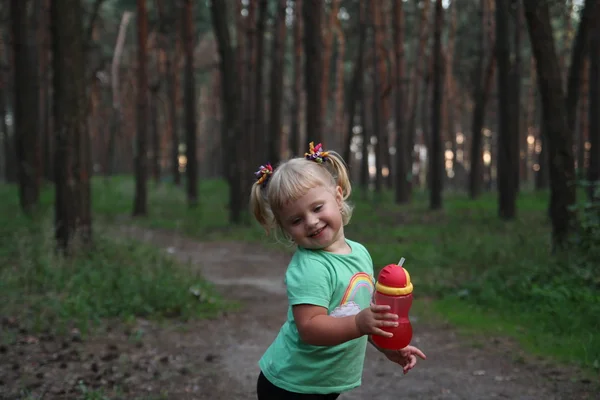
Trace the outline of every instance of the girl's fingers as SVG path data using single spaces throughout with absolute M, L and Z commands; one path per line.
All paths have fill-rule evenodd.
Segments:
M 398 315 L 397 314 L 389 313 L 375 313 L 374 315 L 375 319 L 382 320 L 396 320 L 398 319 Z
M 374 327 L 373 330 L 373 334 L 380 336 L 388 337 L 389 338 L 393 337 L 393 333 L 385 331 L 381 329 Z
M 373 303 L 372 302 L 370 307 L 373 312 L 379 313 L 381 312 L 390 310 L 392 308 L 388 305 L 378 305 Z
M 377 324 L 377 326 L 382 327 L 397 327 L 398 325 L 398 323 L 394 321 L 386 321 L 380 320 Z

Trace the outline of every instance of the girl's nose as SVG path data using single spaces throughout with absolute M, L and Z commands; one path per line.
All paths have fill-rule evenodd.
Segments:
M 319 220 L 317 216 L 316 215 L 312 215 L 308 218 L 308 222 L 310 226 L 314 226 L 318 224 Z

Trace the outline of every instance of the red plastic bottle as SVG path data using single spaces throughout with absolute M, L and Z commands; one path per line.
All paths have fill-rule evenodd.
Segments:
M 380 305 L 389 305 L 391 308 L 390 312 L 398 315 L 398 326 L 394 328 L 390 327 L 385 327 L 381 329 L 393 333 L 393 337 L 389 338 L 377 335 L 372 335 L 373 342 L 378 346 L 385 349 L 394 350 L 398 350 L 408 346 L 412 338 L 412 327 L 409 318 L 409 311 L 412 304 L 413 296 L 413 286 L 410 280 L 410 275 L 402 266 L 404 259 L 403 257 L 398 264 L 389 264 L 380 271 L 376 285 L 374 296 L 374 303 Z

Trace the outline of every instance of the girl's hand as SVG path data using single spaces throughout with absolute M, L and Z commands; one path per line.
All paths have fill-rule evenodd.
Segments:
M 356 315 L 355 320 L 356 325 L 361 335 L 378 335 L 392 338 L 393 334 L 382 330 L 381 327 L 394 327 L 398 326 L 398 321 L 397 323 L 398 315 L 386 312 L 391 308 L 387 305 L 375 305 L 372 302 L 370 308 L 364 309 Z
M 404 348 L 399 350 L 384 350 L 382 351 L 386 356 L 389 360 L 402 366 L 404 374 L 405 374 L 415 366 L 417 362 L 417 356 L 425 361 L 426 355 L 419 349 L 413 346 L 408 346 Z

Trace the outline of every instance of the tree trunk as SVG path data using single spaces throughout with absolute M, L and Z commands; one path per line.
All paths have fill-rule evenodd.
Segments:
M 479 64 L 476 74 L 476 83 L 474 92 L 475 102 L 475 106 L 472 116 L 472 131 L 470 155 L 469 194 L 471 199 L 475 199 L 479 197 L 483 188 L 483 168 L 482 149 L 483 135 L 482 131 L 484 127 L 486 106 L 491 91 L 496 61 L 495 52 L 495 48 L 491 49 L 487 64 L 484 69 L 484 63 L 486 51 L 486 36 L 491 43 L 491 39 L 486 24 L 487 18 L 490 11 L 486 5 L 487 0 L 481 0 L 480 16 L 481 22 L 480 42 L 479 53 Z
M 259 139 L 260 135 L 255 130 L 255 110 L 256 94 L 255 96 L 256 64 L 257 59 L 256 44 L 257 40 L 256 29 L 257 0 L 249 0 L 247 6 L 247 13 L 245 27 L 245 31 L 239 33 L 245 35 L 244 40 L 246 44 L 243 55 L 243 65 L 246 69 L 243 75 L 244 79 L 242 86 L 244 90 L 243 98 L 243 104 L 240 105 L 240 110 L 243 110 L 243 118 L 247 133 L 244 138 L 244 147 L 248 153 L 244 160 L 243 171 L 252 170 L 263 161 L 258 158 L 258 150 L 260 146 Z M 248 202 L 253 182 L 251 179 L 243 179 L 241 192 L 244 197 L 244 201 Z
M 539 90 L 540 90 L 543 110 L 543 126 L 545 135 L 547 139 L 550 167 L 551 196 L 550 201 L 550 213 L 553 229 L 553 246 L 561 246 L 566 243 L 573 216 L 571 209 L 576 199 L 574 182 L 575 177 L 572 142 L 574 137 L 569 130 L 568 112 L 565 108 L 565 98 L 561 83 L 561 74 L 555 47 L 547 2 L 539 2 L 525 1 L 524 6 L 532 49 L 536 60 Z
M 242 127 L 239 118 L 239 81 L 236 76 L 236 62 L 230 39 L 230 34 L 228 28 L 228 23 L 226 3 L 220 0 L 211 0 L 210 6 L 212 23 L 217 41 L 220 58 L 220 66 L 222 78 L 222 98 L 224 114 L 223 123 L 223 142 L 226 148 L 224 164 L 228 170 L 229 187 L 230 223 L 241 223 L 241 173 L 238 162 L 240 154 L 236 141 L 243 137 Z
M 597 25 L 592 28 L 590 44 L 590 51 L 589 56 L 590 62 L 589 85 L 589 138 L 590 142 L 589 159 L 589 165 L 587 173 L 587 179 L 590 186 L 588 186 L 588 195 L 591 200 L 598 200 L 600 187 L 599 183 L 600 179 L 600 27 Z
M 293 58 L 292 62 L 293 68 L 293 80 L 291 105 L 290 126 L 289 147 L 292 156 L 300 152 L 303 146 L 300 142 L 300 115 L 302 87 L 302 10 L 302 0 L 295 0 L 294 5 L 293 32 Z
M 395 201 L 400 204 L 407 203 L 410 201 L 409 192 L 410 171 L 412 166 L 412 160 L 406 150 L 409 141 L 407 133 L 405 129 L 405 95 L 404 85 L 405 73 L 404 50 L 404 33 L 405 25 L 403 5 L 403 1 L 393 1 L 393 35 L 394 41 L 395 69 L 394 78 L 395 106 L 394 114 L 396 133 L 395 176 L 396 180 L 395 197 Z
M 256 160 L 260 160 L 259 165 L 267 161 L 268 137 L 265 133 L 265 100 L 263 97 L 263 92 L 264 88 L 263 79 L 265 31 L 266 24 L 268 19 L 268 0 L 258 0 L 258 15 L 256 27 L 256 66 L 253 92 L 255 97 L 254 104 L 254 126 L 253 130 L 255 137 L 256 143 L 263 143 L 257 149 Z
M 322 42 L 323 48 L 322 52 L 323 58 L 321 92 L 323 127 L 324 131 L 329 133 L 328 137 L 330 137 L 332 131 L 330 122 L 328 124 L 328 110 L 330 90 L 331 61 L 333 52 L 333 35 L 335 23 L 338 19 L 340 0 L 330 0 L 330 10 L 327 16 L 329 17 L 322 29 Z M 332 147 L 336 141 L 330 139 L 328 147 Z
M 513 133 L 511 166 L 514 176 L 513 180 L 515 187 L 515 191 L 518 193 L 520 185 L 520 166 L 521 160 L 525 159 L 526 141 L 525 134 L 522 128 L 522 123 L 521 112 L 522 108 L 521 97 L 522 52 L 521 45 L 522 33 L 525 29 L 524 22 L 524 17 L 521 0 L 512 0 L 512 10 L 515 22 L 514 29 L 514 60 L 511 65 L 509 80 L 511 84 L 510 102 L 512 107 L 512 125 L 511 129 Z
M 185 0 L 183 11 L 183 20 L 185 59 L 185 72 L 184 77 L 185 83 L 184 93 L 185 115 L 186 141 L 186 172 L 187 194 L 188 203 L 190 207 L 196 207 L 198 203 L 198 171 L 196 129 L 197 129 L 196 88 L 194 72 L 194 42 L 193 13 L 192 0 Z
M 384 78 L 379 73 L 378 65 L 380 52 L 376 50 L 383 44 L 379 42 L 381 36 L 379 33 L 380 26 L 379 25 L 378 9 L 376 8 L 381 5 L 376 2 L 370 2 L 368 5 L 371 15 L 373 48 L 372 49 L 372 63 L 373 100 L 372 119 L 373 135 L 376 139 L 375 148 L 375 193 L 380 194 L 383 187 L 383 178 L 382 174 L 384 143 L 383 138 L 384 132 L 383 121 L 382 98 L 382 89 L 381 80 Z
M 55 232 L 58 248 L 67 254 L 79 245 L 90 246 L 92 238 L 91 197 L 90 185 L 91 165 L 91 152 L 88 132 L 86 128 L 85 77 L 85 59 L 83 41 L 82 10 L 80 0 L 52 0 L 51 5 L 51 25 L 52 29 L 54 106 L 53 110 L 56 136 L 55 167 Z
M 445 73 L 445 84 L 447 89 L 447 93 L 445 97 L 447 103 L 445 120 L 447 125 L 444 131 L 447 132 L 447 140 L 450 141 L 453 158 L 452 159 L 452 166 L 453 170 L 457 160 L 456 117 L 458 113 L 458 106 L 456 96 L 456 84 L 454 76 L 454 62 L 457 24 L 457 1 L 453 0 L 450 6 L 450 19 L 449 36 L 447 48 L 446 66 Z
M 347 116 L 348 120 L 346 128 L 347 130 L 343 156 L 344 160 L 350 165 L 351 155 L 351 145 L 354 134 L 354 129 L 356 117 L 356 106 L 363 107 L 364 101 L 362 93 L 364 92 L 362 88 L 364 80 L 364 51 L 367 33 L 367 27 L 364 1 L 359 1 L 359 7 L 358 30 L 358 46 L 356 54 L 356 59 L 354 64 L 351 85 L 347 100 Z M 361 133 L 364 142 L 364 126 L 360 123 L 362 129 Z M 362 157 L 366 156 L 363 152 Z
M 336 79 L 334 101 L 334 119 L 333 128 L 329 130 L 334 137 L 335 141 L 332 147 L 336 149 L 342 147 L 344 142 L 345 126 L 344 114 L 345 106 L 344 96 L 345 84 L 345 59 L 346 43 L 344 33 L 339 18 L 336 18 L 334 30 L 336 34 L 337 41 L 336 70 L 335 75 Z M 349 157 L 346 161 L 349 162 Z
M 16 183 L 15 164 L 15 159 L 14 144 L 15 146 L 14 135 L 10 135 L 10 134 L 6 120 L 7 106 L 6 100 L 10 91 L 8 83 L 9 69 L 7 60 L 8 56 L 5 51 L 4 41 L 0 39 L 0 135 L 3 145 L 2 149 L 0 149 L 3 153 L 3 168 L 4 178 L 7 183 Z
M 112 175 L 115 169 L 115 158 L 116 142 L 120 132 L 123 119 L 123 113 L 121 101 L 122 97 L 120 81 L 120 63 L 125 41 L 127 27 L 132 15 L 130 12 L 124 12 L 121 19 L 111 66 L 112 103 L 112 107 L 111 124 L 106 153 L 107 155 L 105 170 L 106 177 Z
M 306 132 L 311 136 L 309 140 L 319 144 L 324 141 L 323 128 L 323 108 L 321 88 L 323 76 L 323 57 L 322 53 L 323 47 L 321 33 L 322 25 L 321 21 L 322 17 L 322 0 L 304 0 L 302 10 L 304 26 L 305 71 L 305 84 L 307 100 L 306 125 Z M 327 142 L 322 144 L 327 150 Z
M 150 88 L 150 94 L 149 98 L 150 104 L 149 108 L 150 110 L 150 116 L 149 125 L 152 142 L 152 152 L 151 150 L 152 158 L 151 157 L 152 163 L 151 169 L 153 179 L 157 185 L 160 183 L 161 174 L 160 159 L 161 159 L 160 132 L 158 121 L 159 115 L 158 107 L 159 99 L 159 85 L 152 85 Z
M 49 18 L 49 10 L 47 7 L 47 0 L 36 0 L 35 4 L 36 8 L 37 30 L 37 55 L 39 62 L 38 70 L 39 88 L 38 101 L 39 99 L 39 116 L 40 154 L 40 170 L 42 177 L 51 180 L 52 178 L 52 162 L 47 158 L 51 158 L 51 153 L 44 150 L 52 147 L 51 138 L 49 127 L 46 123 L 49 114 L 48 105 L 49 105 L 48 98 L 49 92 L 48 77 L 49 31 L 48 26 Z
M 136 149 L 134 158 L 135 166 L 135 191 L 133 212 L 133 216 L 147 216 L 147 132 L 148 110 L 148 88 L 147 65 L 147 56 L 146 51 L 148 22 L 146 8 L 146 0 L 137 0 L 137 17 L 138 51 L 137 90 Z
M 420 13 L 419 20 L 419 31 L 417 41 L 416 54 L 413 68 L 410 79 L 412 86 L 409 92 L 410 100 L 407 107 L 408 113 L 407 133 L 408 145 L 406 148 L 408 160 L 410 160 L 409 165 L 412 165 L 415 154 L 414 150 L 416 137 L 416 120 L 419 101 L 419 95 L 423 93 L 422 87 L 424 80 L 424 72 L 427 65 L 426 54 L 425 54 L 429 32 L 429 11 L 430 1 L 425 1 Z M 409 171 L 410 177 L 408 188 L 408 198 L 410 199 L 412 195 L 412 167 Z
M 570 67 L 568 73 L 567 92 L 566 97 L 567 123 L 568 129 L 573 133 L 575 129 L 576 113 L 580 87 L 581 74 L 589 47 L 589 33 L 594 23 L 600 19 L 600 5 L 598 0 L 585 0 L 584 6 L 580 15 L 580 21 L 578 29 L 571 54 L 571 58 Z M 529 5 L 529 9 L 536 6 Z
M 511 89 L 513 85 L 510 81 L 511 67 L 509 37 L 509 4 L 505 1 L 498 1 L 496 5 L 496 56 L 498 67 L 497 81 L 498 89 L 498 157 L 497 161 L 498 169 L 497 179 L 498 185 L 498 211 L 500 218 L 507 220 L 514 219 L 516 212 L 516 196 L 515 171 L 517 164 L 515 164 L 514 144 L 517 140 L 517 132 L 512 122 L 515 118 L 514 114 L 515 108 L 513 104 L 515 100 Z
M 11 0 L 12 33 L 15 71 L 14 72 L 14 133 L 16 141 L 16 149 L 18 168 L 19 194 L 20 204 L 24 212 L 29 213 L 38 205 L 40 188 L 39 183 L 40 159 L 39 155 L 40 149 L 38 126 L 39 114 L 30 110 L 38 110 L 38 85 L 37 64 L 30 62 L 36 49 L 29 36 L 29 26 L 27 15 L 27 2 L 23 0 Z
M 432 53 L 433 59 L 432 84 L 433 88 L 432 103 L 432 114 L 431 145 L 428 153 L 429 165 L 429 169 L 430 209 L 437 210 L 442 208 L 442 194 L 444 170 L 444 158 L 441 134 L 441 109 L 443 94 L 443 68 L 441 42 L 441 37 L 444 19 L 442 0 L 437 0 L 435 7 L 434 40 Z
M 275 19 L 273 44 L 271 56 L 271 65 L 270 102 L 269 139 L 269 155 L 268 160 L 274 165 L 279 164 L 281 150 L 282 136 L 282 111 L 283 89 L 284 57 L 286 30 L 286 26 L 285 22 L 286 16 L 286 0 L 279 0 L 277 6 L 277 13 Z

